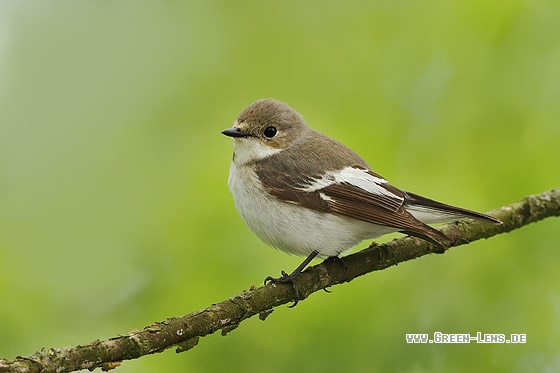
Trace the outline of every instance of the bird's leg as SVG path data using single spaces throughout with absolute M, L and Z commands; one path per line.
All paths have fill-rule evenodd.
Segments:
M 299 292 L 296 281 L 297 278 L 306 266 L 318 255 L 318 251 L 313 251 L 292 273 L 288 275 L 285 271 L 281 271 L 282 277 L 274 278 L 270 276 L 267 276 L 264 281 L 265 286 L 269 283 L 291 283 L 293 288 L 294 296 L 294 303 L 288 308 L 292 308 L 296 306 L 300 299 L 299 296 Z

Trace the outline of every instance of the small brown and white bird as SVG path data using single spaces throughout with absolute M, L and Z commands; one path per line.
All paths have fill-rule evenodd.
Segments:
M 310 128 L 300 114 L 283 102 L 269 98 L 256 101 L 241 112 L 232 128 L 224 130 L 222 134 L 233 138 L 234 155 L 231 165 L 228 184 L 233 196 L 236 208 L 247 225 L 264 243 L 288 253 L 308 257 L 290 276 L 283 271 L 280 278 L 266 277 L 265 282 L 287 282 L 292 284 L 294 291 L 294 307 L 300 298 L 295 279 L 314 257 L 335 257 L 355 246 L 362 241 L 397 231 L 421 238 L 442 247 L 447 247 L 450 243 L 449 237 L 426 224 L 449 222 L 464 218 L 480 219 L 499 224 L 499 220 L 488 215 L 441 203 L 394 187 L 372 169 L 360 156 L 344 145 Z

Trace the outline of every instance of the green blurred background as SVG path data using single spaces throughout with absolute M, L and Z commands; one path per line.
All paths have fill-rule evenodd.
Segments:
M 261 283 L 265 276 L 293 269 L 302 260 L 266 247 L 245 226 L 235 210 L 227 185 L 232 140 L 221 135 L 243 108 L 259 98 L 274 97 L 287 102 L 304 115 L 310 125 L 352 147 L 397 187 L 483 212 L 560 185 L 558 162 L 560 158 L 560 4 L 556 1 L 417 1 L 235 2 L 223 1 L 79 1 L 1 1 L 0 15 L 0 356 L 27 355 L 43 347 L 70 346 L 108 338 L 167 318 L 195 311 Z M 206 337 L 191 351 L 178 355 L 170 351 L 124 363 L 117 372 L 190 371 L 291 372 L 296 371 L 407 372 L 550 372 L 560 370 L 559 220 L 549 219 L 520 230 L 391 268 L 311 296 L 293 311 L 281 306 L 264 322 L 252 318 L 224 338 L 218 334 Z M 437 333 L 526 333 L 525 345 L 407 345 L 404 333 Z

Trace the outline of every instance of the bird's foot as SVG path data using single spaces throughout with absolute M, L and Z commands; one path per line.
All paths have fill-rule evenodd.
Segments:
M 345 276 L 348 270 L 348 266 L 346 262 L 341 258 L 338 256 L 330 256 L 324 261 L 331 261 L 331 262 L 340 264 L 344 269 Z
M 344 269 L 344 277 L 345 277 L 348 270 L 348 266 L 345 261 L 341 258 L 337 256 L 331 256 L 324 260 L 324 262 L 330 261 L 328 262 L 339 263 Z M 332 293 L 331 292 L 328 288 L 323 288 L 324 291 L 328 293 Z
M 285 271 L 281 271 L 282 276 L 276 278 L 269 276 L 266 277 L 264 281 L 264 285 L 279 283 L 291 283 L 294 295 L 293 299 L 294 303 L 288 308 L 292 308 L 296 306 L 300 300 L 299 291 L 296 280 L 300 273 L 295 271 L 289 275 Z
M 265 287 L 269 283 L 291 283 L 294 294 L 293 303 L 289 308 L 295 307 L 299 303 L 300 297 L 299 290 L 296 281 L 297 278 L 306 266 L 319 254 L 317 251 L 313 251 L 308 256 L 292 273 L 288 275 L 285 271 L 280 272 L 283 276 L 276 278 L 269 276 L 265 278 L 264 283 Z

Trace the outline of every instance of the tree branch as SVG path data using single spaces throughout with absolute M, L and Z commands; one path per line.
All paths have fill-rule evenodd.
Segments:
M 187 351 L 197 345 L 199 338 L 221 330 L 223 335 L 238 327 L 241 322 L 257 314 L 263 320 L 278 306 L 292 301 L 292 289 L 290 285 L 277 284 L 269 286 L 250 289 L 212 306 L 180 317 L 176 317 L 152 324 L 139 331 L 135 331 L 104 341 L 96 341 L 84 346 L 43 349 L 29 356 L 4 359 L 0 359 L 0 372 L 70 372 L 82 369 L 93 369 L 100 367 L 104 370 L 109 370 L 119 365 L 123 361 L 162 351 L 177 345 L 177 352 Z M 404 237 L 385 244 L 371 246 L 361 251 L 343 258 L 344 265 L 332 260 L 327 260 L 304 271 L 298 279 L 298 285 L 302 299 L 317 291 L 340 283 L 349 282 L 355 278 L 370 272 L 382 269 L 438 251 L 435 246 L 419 239 L 411 237 Z M 494 210 L 489 213 L 502 221 L 503 225 L 495 225 L 469 219 L 442 226 L 441 229 L 453 242 L 452 246 L 458 246 L 480 239 L 511 231 L 551 216 L 560 216 L 560 189 L 554 189 L 543 193 L 526 197 L 522 201 Z

